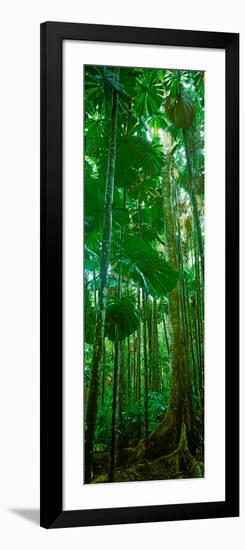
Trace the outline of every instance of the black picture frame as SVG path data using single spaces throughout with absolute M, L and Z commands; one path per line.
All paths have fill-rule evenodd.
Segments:
M 41 503 L 41 527 L 53 528 L 125 523 L 164 521 L 239 516 L 239 511 L 239 34 L 150 28 L 142 28 L 56 22 L 41 23 Z M 226 166 L 226 321 L 226 433 L 226 496 L 223 502 L 202 502 L 183 504 L 63 511 L 62 506 L 62 43 L 64 39 L 103 42 L 118 43 L 146 44 L 187 47 L 224 49 L 226 58 Z

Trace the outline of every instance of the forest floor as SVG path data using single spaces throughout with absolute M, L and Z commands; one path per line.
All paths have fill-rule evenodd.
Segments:
M 137 448 L 128 448 L 124 450 L 123 456 L 123 460 L 120 466 L 115 469 L 113 482 L 124 482 L 150 480 L 162 480 L 200 478 L 204 478 L 204 464 L 203 457 L 193 457 L 188 449 L 185 432 L 181 434 L 179 446 L 171 453 L 153 460 L 145 458 L 137 458 Z M 92 483 L 108 483 L 108 475 L 109 453 L 103 453 L 95 453 L 93 463 L 93 478 Z
M 165 463 L 165 457 L 163 457 L 151 462 L 145 459 L 144 462 L 140 462 L 139 464 L 133 465 L 127 468 L 117 468 L 115 471 L 114 482 L 125 482 L 159 480 L 182 479 L 197 478 L 204 477 L 204 475 L 195 474 L 195 472 L 187 472 L 186 469 L 176 471 L 176 467 L 173 467 L 172 471 L 169 467 L 167 472 L 164 467 Z M 92 483 L 108 483 L 108 473 L 102 473 L 93 479 Z

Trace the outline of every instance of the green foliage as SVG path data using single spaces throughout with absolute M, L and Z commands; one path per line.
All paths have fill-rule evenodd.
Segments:
M 149 431 L 153 431 L 161 420 L 162 420 L 167 411 L 168 400 L 169 396 L 166 391 L 149 391 L 148 395 L 149 403 Z
M 173 124 L 176 128 L 187 129 L 191 126 L 195 112 L 193 104 L 191 100 L 187 94 L 182 92 L 176 95 L 170 94 L 166 99 L 166 110 L 169 117 Z
M 105 102 L 110 99 L 112 91 L 116 91 L 123 100 L 127 100 L 128 97 L 123 85 L 118 81 L 117 76 L 118 72 L 117 70 L 113 71 L 110 67 L 87 66 L 85 72 L 86 101 L 93 101 L 93 105 L 97 105 L 101 108 L 105 107 Z
M 135 445 L 137 442 L 137 429 L 144 415 L 144 399 L 143 397 L 139 400 L 133 400 L 127 404 L 122 414 L 125 439 L 127 441 L 127 445 Z M 110 392 L 108 392 L 107 398 L 103 406 L 99 407 L 95 439 L 95 447 L 97 451 L 106 451 L 110 445 L 110 433 L 111 409 L 112 405 Z M 149 415 L 149 430 L 153 431 L 164 417 L 167 411 L 168 393 L 160 391 L 149 391 L 148 395 Z M 119 435 L 119 430 L 117 430 L 117 434 Z
M 196 226 L 198 220 L 204 239 L 204 73 L 200 71 L 149 69 L 122 67 L 85 66 L 84 195 L 84 340 L 85 409 L 92 382 L 92 362 L 97 314 L 100 306 L 99 296 L 103 266 L 101 261 L 104 235 L 112 232 L 108 243 L 109 259 L 106 269 L 106 287 L 105 330 L 98 367 L 97 388 L 93 387 L 94 409 L 98 409 L 93 444 L 94 451 L 107 455 L 112 452 L 113 417 L 115 421 L 115 441 L 116 465 L 122 467 L 120 454 L 122 448 L 136 447 L 140 439 L 145 438 L 162 423 L 168 410 L 174 373 L 172 346 L 174 328 L 173 317 L 178 309 L 178 319 L 174 325 L 181 325 L 180 351 L 185 356 L 191 390 L 188 398 L 193 406 L 193 432 L 198 448 L 203 448 L 203 428 L 204 288 Z M 110 215 L 105 217 L 105 198 L 108 180 L 107 175 L 112 113 L 112 101 L 116 96 L 118 100 L 115 157 L 115 174 Z M 193 174 L 191 182 L 187 163 L 184 135 L 186 129 Z M 170 226 L 164 203 L 165 193 L 169 186 L 169 209 L 174 223 Z M 178 304 L 171 308 L 171 299 L 174 295 Z M 193 213 L 193 188 L 197 207 Z M 172 240 L 172 256 L 169 250 L 169 240 Z M 118 363 L 114 352 L 119 348 Z
M 178 273 L 152 248 L 149 243 L 136 237 L 126 237 L 123 244 L 122 251 L 116 260 L 114 267 L 114 271 L 121 272 L 124 276 L 129 278 L 153 295 L 164 296 L 173 290 L 177 282 L 178 277 Z
M 129 131 L 118 139 L 118 143 L 116 169 L 116 176 L 115 180 L 118 187 L 128 187 L 134 184 L 140 174 L 144 172 L 144 177 L 149 177 L 159 173 L 161 166 L 161 152 L 159 148 L 159 144 L 155 142 L 151 142 L 145 139 L 145 136 L 136 132 L 139 127 L 133 127 L 129 133 Z
M 94 338 L 95 315 L 95 309 L 92 305 L 90 294 L 88 290 L 89 289 L 85 289 L 84 295 L 85 309 L 85 332 L 84 336 L 85 338 L 85 342 L 92 345 Z
M 118 340 L 119 341 L 123 340 L 137 329 L 139 318 L 135 302 L 133 298 L 126 296 L 120 297 L 115 297 L 113 301 L 109 300 L 107 307 L 106 316 L 106 336 L 112 341 Z
M 150 116 L 158 112 L 162 103 L 162 99 L 163 95 L 162 91 L 162 84 L 155 70 L 147 70 L 143 70 L 140 75 L 137 79 L 136 90 L 136 98 L 134 108 L 137 113 L 139 113 L 139 116 Z

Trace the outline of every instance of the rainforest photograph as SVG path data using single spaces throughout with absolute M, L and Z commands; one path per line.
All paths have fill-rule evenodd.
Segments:
M 84 247 L 83 253 L 84 295 L 84 336 L 82 345 L 84 426 L 84 484 L 191 479 L 205 477 L 204 458 L 204 306 L 205 194 L 204 190 L 205 168 L 204 150 L 205 146 L 205 75 L 203 71 L 155 68 L 98 66 L 87 65 L 83 67 L 84 119 L 83 143 L 84 151 Z

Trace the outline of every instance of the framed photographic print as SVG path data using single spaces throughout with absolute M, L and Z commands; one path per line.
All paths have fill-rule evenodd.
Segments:
M 49 22 L 41 25 L 41 525 L 46 528 L 235 516 L 239 514 L 239 39 L 238 34 Z

